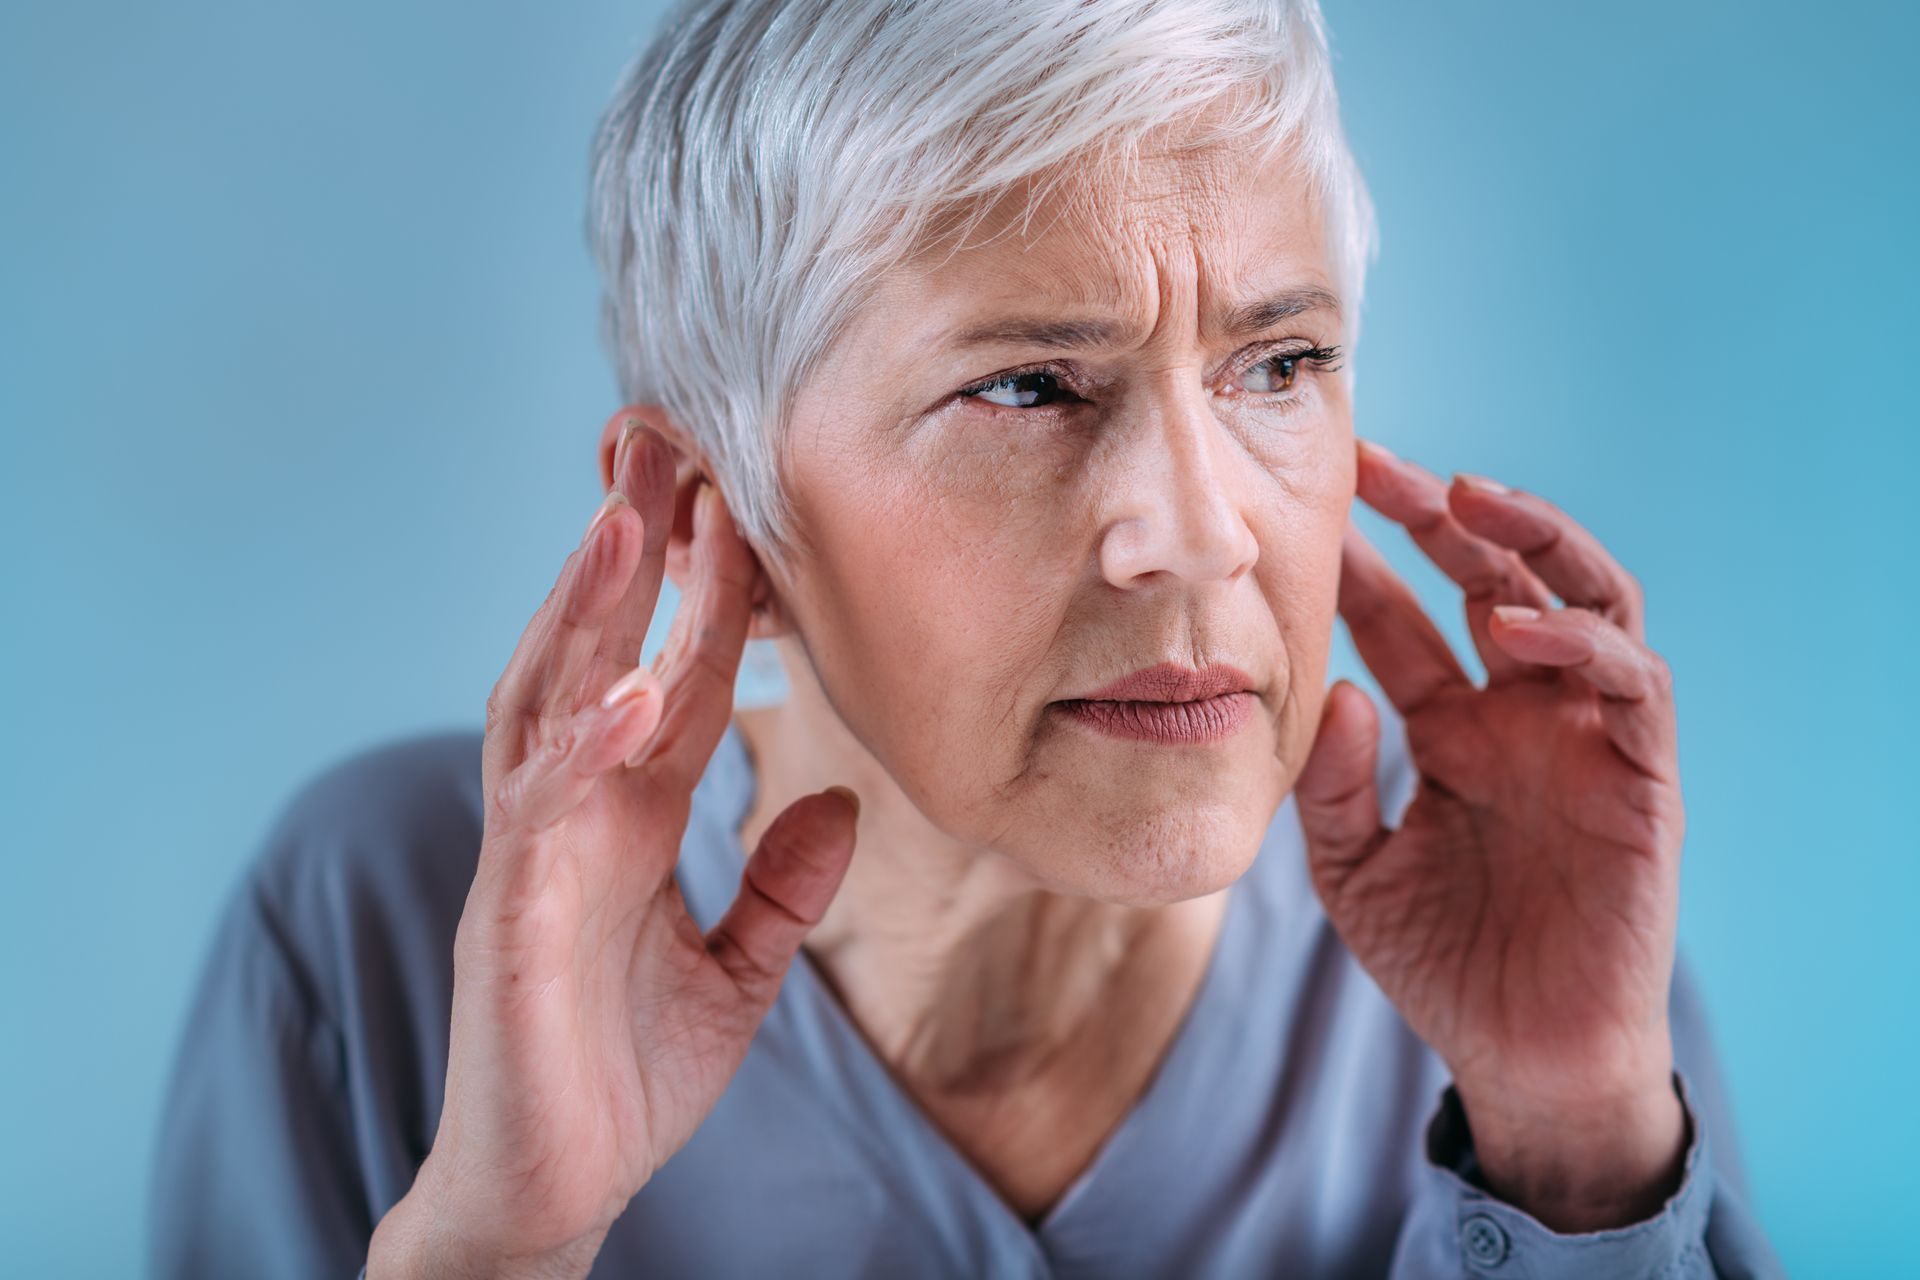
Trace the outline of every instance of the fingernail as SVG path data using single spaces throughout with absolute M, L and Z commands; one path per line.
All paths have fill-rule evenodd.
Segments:
M 1540 610 L 1529 606 L 1511 605 L 1498 605 L 1491 611 L 1504 623 L 1511 623 L 1538 620 L 1541 616 Z
M 602 707 L 610 708 L 618 703 L 637 697 L 655 682 L 649 666 L 642 665 L 629 672 L 608 689 L 601 701 Z
M 623 421 L 619 434 L 616 438 L 612 466 L 614 478 L 617 485 L 621 477 L 624 461 L 639 420 L 630 416 Z
M 1465 473 L 1456 473 L 1456 478 L 1471 489 L 1494 494 L 1506 494 L 1512 492 L 1508 487 L 1486 477 Z
M 617 488 L 609 491 L 587 527 L 582 539 L 583 544 L 591 538 L 594 531 L 616 506 L 627 504 L 624 496 Z
M 854 814 L 857 821 L 860 807 L 860 801 L 856 793 L 846 786 L 837 784 L 825 789 L 829 792 L 836 793 L 844 797 L 853 806 Z
M 1377 458 L 1388 461 L 1397 461 L 1397 455 L 1384 446 L 1367 439 L 1359 439 L 1358 443 L 1361 448 Z

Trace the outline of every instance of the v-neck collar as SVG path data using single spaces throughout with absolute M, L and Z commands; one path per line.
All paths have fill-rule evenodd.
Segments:
M 797 953 L 759 1035 L 763 1046 L 819 1082 L 822 1102 L 836 1110 L 862 1148 L 913 1196 L 936 1197 L 948 1213 L 962 1205 L 970 1211 L 961 1230 L 988 1233 L 1028 1256 L 1037 1275 L 1050 1271 L 1052 1251 L 1083 1220 L 1149 1222 L 1177 1213 L 1178 1195 L 1167 1195 L 1161 1154 L 1193 1144 L 1194 1104 L 1232 1076 L 1221 1055 L 1232 1053 L 1230 1009 L 1253 997 L 1249 985 L 1261 905 L 1245 875 L 1229 889 L 1224 917 L 1202 979 L 1148 1084 L 1090 1160 L 1037 1225 L 1030 1226 L 914 1100 L 870 1045 L 804 947 Z M 709 826 L 701 845 L 724 856 L 681 856 L 680 872 L 689 909 L 703 930 L 713 926 L 737 889 L 746 854 L 737 834 L 758 793 L 756 768 L 736 722 L 731 719 L 696 790 L 694 815 Z M 1262 859 L 1281 852 L 1263 848 Z
M 1098 1199 L 1107 1167 L 1125 1162 L 1134 1149 L 1153 1146 L 1166 1095 L 1184 1095 L 1201 1069 L 1207 1050 L 1206 1033 L 1217 1021 L 1214 1009 L 1225 981 L 1222 957 L 1236 950 L 1247 896 L 1237 885 L 1228 890 L 1225 914 L 1201 981 L 1141 1095 L 1124 1114 L 1086 1165 L 1036 1225 L 1030 1225 L 921 1107 L 877 1053 L 834 992 L 812 956 L 802 947 L 788 973 L 796 1004 L 804 1005 L 806 1015 L 829 1028 L 836 1045 L 859 1064 L 860 1073 L 881 1096 L 879 1103 L 898 1123 L 909 1126 L 924 1146 L 935 1151 L 957 1179 L 970 1185 L 981 1202 L 990 1202 L 1009 1229 L 1046 1243 L 1079 1214 L 1081 1205 Z

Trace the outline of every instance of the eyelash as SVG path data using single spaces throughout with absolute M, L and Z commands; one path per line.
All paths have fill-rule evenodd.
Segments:
M 1284 361 L 1309 364 L 1323 372 L 1333 372 L 1341 367 L 1336 363 L 1342 349 L 1337 345 L 1326 347 L 1315 346 L 1300 350 L 1269 353 L 1245 367 L 1241 373 L 1269 362 Z M 955 393 L 960 398 L 973 399 L 1003 383 L 1040 375 L 1052 375 L 1057 381 L 1064 382 L 1062 366 L 1047 363 L 1008 370 L 964 387 Z M 1016 412 L 1059 407 L 1058 403 L 1026 406 L 1011 406 L 982 401 L 989 409 Z M 1292 398 L 1297 391 L 1291 389 L 1279 392 L 1253 392 L 1248 394 L 1280 400 Z

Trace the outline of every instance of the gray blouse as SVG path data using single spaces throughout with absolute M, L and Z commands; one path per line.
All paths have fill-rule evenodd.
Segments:
M 1751 1210 L 1701 1000 L 1682 956 L 1671 989 L 1677 1085 L 1692 1127 L 1684 1183 L 1655 1216 L 1621 1229 L 1558 1235 L 1480 1186 L 1464 1114 L 1442 1065 L 1344 948 L 1310 889 L 1295 801 L 1278 810 L 1252 868 L 1231 888 L 1225 922 L 1199 991 L 1146 1090 L 1079 1177 L 1036 1227 L 1023 1221 L 893 1079 L 802 949 L 741 1067 L 707 1121 L 631 1202 L 597 1255 L 593 1277 L 1464 1277 L 1734 1277 L 1784 1274 Z M 356 1277 L 375 1224 L 409 1188 L 437 1129 L 447 1062 L 454 933 L 475 868 L 481 831 L 480 733 L 415 736 L 354 754 L 315 776 L 285 808 L 224 909 L 180 1040 L 160 1124 L 148 1219 L 149 1272 L 161 1277 Z M 757 785 L 746 746 L 731 722 L 697 788 L 676 874 L 693 917 L 708 929 L 731 901 L 745 858 L 737 834 Z M 1384 706 L 1380 777 L 1384 810 L 1396 821 L 1416 783 L 1400 722 Z

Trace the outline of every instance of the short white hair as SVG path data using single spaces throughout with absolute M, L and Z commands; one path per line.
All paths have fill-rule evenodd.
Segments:
M 1125 158 L 1143 135 L 1217 105 L 1231 108 L 1210 140 L 1255 139 L 1269 158 L 1288 148 L 1319 198 L 1349 349 L 1356 337 L 1365 274 L 1377 240 L 1373 206 L 1341 127 L 1323 17 L 1316 0 L 682 0 L 623 73 L 594 136 L 588 233 L 604 284 L 602 333 L 625 402 L 662 404 L 708 452 L 742 532 L 785 570 L 793 525 L 778 459 L 797 389 L 885 273 L 959 216 L 964 224 L 1015 186 Z

